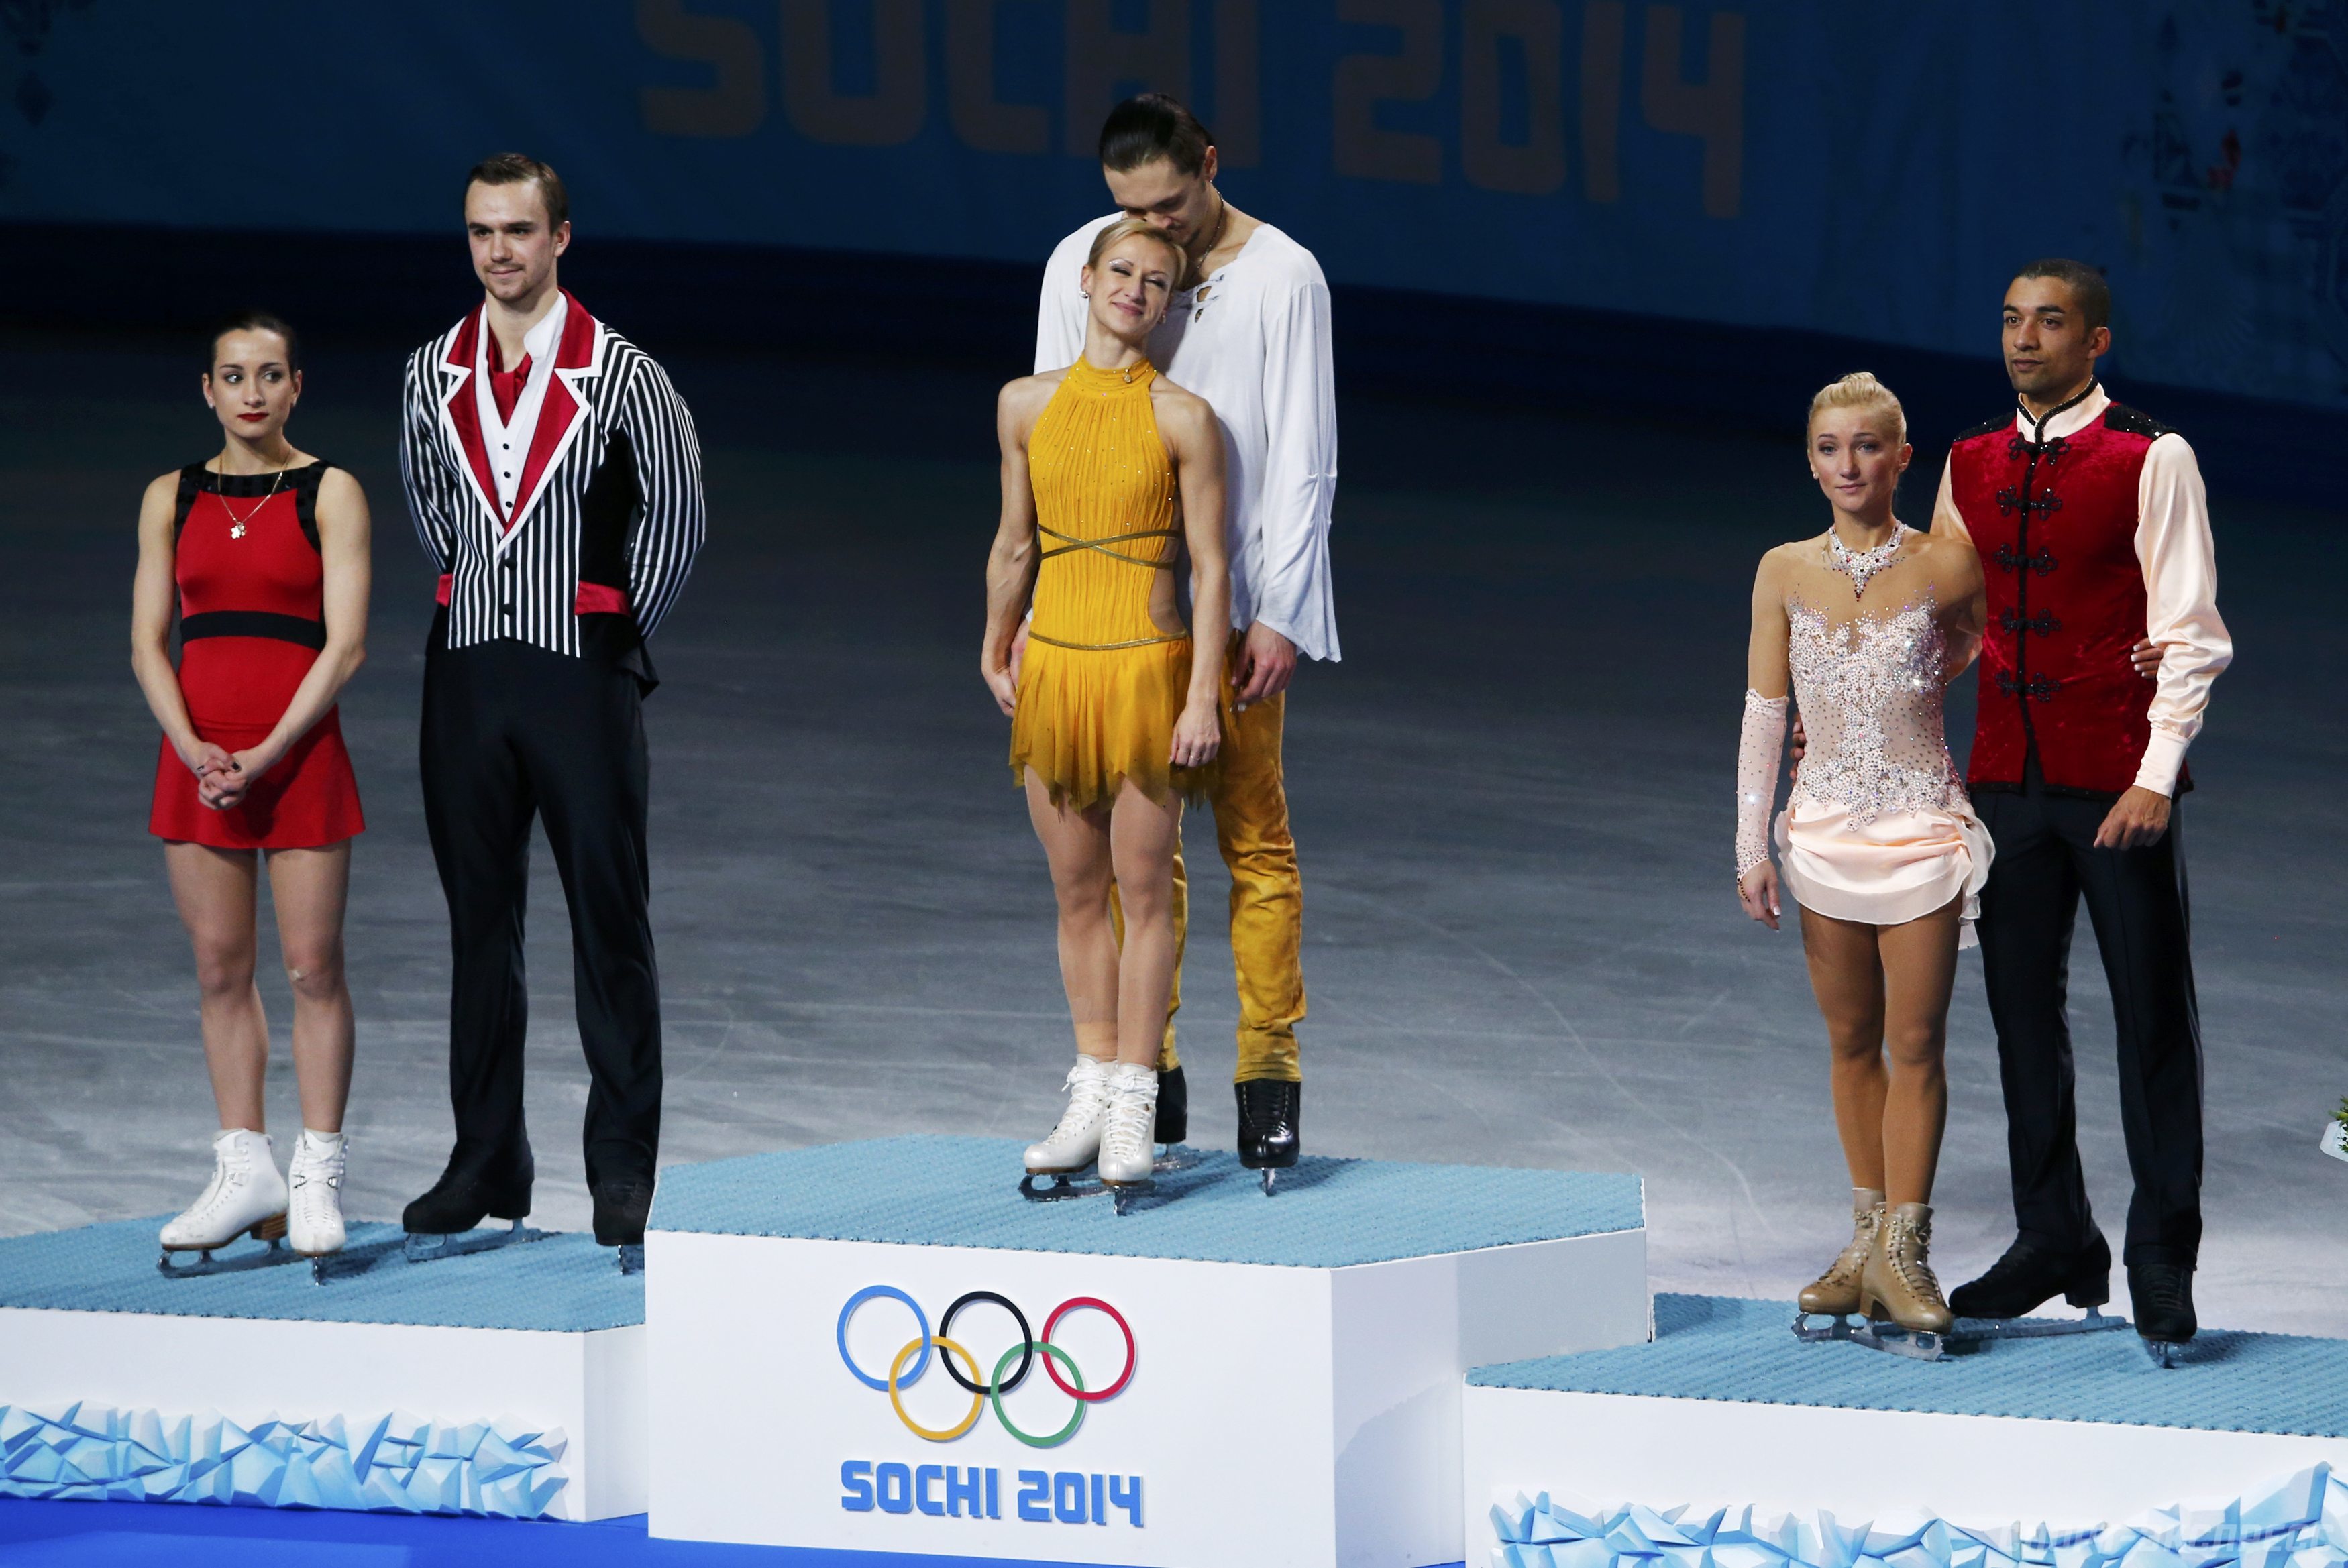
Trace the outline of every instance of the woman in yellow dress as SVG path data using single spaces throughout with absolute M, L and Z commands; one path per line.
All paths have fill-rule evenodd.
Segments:
M 1058 952 L 1079 1054 L 1066 1081 L 1070 1102 L 1053 1133 L 1025 1153 L 1030 1173 L 1068 1174 L 1093 1165 L 1112 1188 L 1145 1187 L 1150 1180 L 1158 1061 L 1173 974 L 1172 871 L 1185 795 L 1199 793 L 1220 746 L 1230 594 L 1224 532 L 1224 451 L 1220 427 L 1206 402 L 1159 376 L 1146 356 L 1147 340 L 1185 280 L 1186 254 L 1144 219 L 1124 219 L 1100 231 L 1082 278 L 1089 306 L 1084 356 L 1069 367 L 1010 382 L 999 397 L 1003 511 L 988 566 L 988 609 L 981 672 L 1012 725 L 1010 763 L 1049 861 L 1058 909 Z M 1192 571 L 1192 625 L 1182 625 L 1175 573 L 1186 543 Z M 1026 648 L 1014 666 L 1013 641 L 1032 609 Z M 1113 885 L 1123 907 L 1122 942 L 1110 911 Z

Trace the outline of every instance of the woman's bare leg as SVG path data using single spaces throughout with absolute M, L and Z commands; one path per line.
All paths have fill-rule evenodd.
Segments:
M 346 842 L 324 847 L 279 850 L 269 854 L 268 865 L 282 952 L 294 998 L 293 1051 L 304 1127 L 321 1132 L 339 1132 L 347 1102 L 354 1058 L 354 1016 L 345 972 L 343 938 L 351 847 Z
M 1109 810 L 1104 806 L 1082 813 L 1056 806 L 1043 780 L 1030 768 L 1025 780 L 1031 820 L 1049 862 L 1058 911 L 1058 954 L 1079 1053 L 1105 1062 L 1117 1059 L 1118 1042 L 1118 942 L 1108 913 L 1111 865 Z
M 254 980 L 257 881 L 256 854 L 182 842 L 165 843 L 167 871 L 179 913 L 191 938 L 199 984 L 201 1034 L 221 1129 L 265 1132 L 264 1084 L 270 1040 L 263 1004 Z
M 1173 922 L 1173 859 L 1179 840 L 1182 802 L 1177 794 L 1159 803 L 1128 782 L 1120 788 L 1111 816 L 1111 854 L 1125 924 L 1117 990 L 1117 1061 L 1156 1069 L 1159 1061 L 1178 947 Z
M 1883 1059 L 1885 1012 L 1883 974 L 1878 948 L 1878 927 L 1825 917 L 1805 907 L 1800 911 L 1805 952 L 1815 995 L 1828 1029 L 1830 1047 L 1830 1079 L 1837 1126 L 1853 1188 L 1885 1189 L 1884 1112 L 1890 1082 Z
M 1888 1204 L 1930 1203 L 1947 1112 L 1947 1086 L 1944 1063 L 1946 1021 L 1954 975 L 1960 923 L 1957 899 L 1932 915 L 1898 926 L 1879 928 L 1878 938 L 1885 981 L 1884 1039 L 1890 1064 L 1889 1091 L 1884 1102 L 1881 1133 Z

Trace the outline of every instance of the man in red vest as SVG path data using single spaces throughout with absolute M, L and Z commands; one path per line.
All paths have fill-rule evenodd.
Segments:
M 2200 1235 L 2202 1070 L 2176 798 L 2191 786 L 2184 758 L 2232 645 L 2215 606 L 2214 552 L 2204 487 L 2192 450 L 2179 436 L 2104 394 L 2095 363 L 2110 347 L 2108 286 L 2096 270 L 2053 258 L 2026 266 L 2004 296 L 2003 349 L 2018 410 L 1962 436 L 1950 451 L 1932 528 L 1972 538 L 1983 564 L 1989 607 L 1968 787 L 1997 847 L 1978 926 L 2000 1060 L 2018 1236 L 1996 1265 L 1948 1297 L 1960 1317 L 2018 1317 L 2058 1294 L 2081 1307 L 2108 1300 L 2109 1248 L 2091 1215 L 2075 1138 L 2075 1074 L 2065 1006 L 2068 957 L 2077 907 L 2084 895 L 2114 999 L 2123 1122 L 2134 1184 L 2123 1253 L 2137 1328 L 2148 1341 L 2183 1342 L 2197 1329 L 2190 1286 Z M 2140 636 L 2159 649 L 2150 691 L 2129 664 Z

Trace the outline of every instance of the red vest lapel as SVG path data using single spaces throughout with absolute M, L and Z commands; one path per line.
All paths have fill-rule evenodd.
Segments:
M 563 292 L 567 308 L 563 332 L 556 350 L 554 371 L 549 381 L 516 496 L 512 517 L 505 522 L 509 529 L 522 517 L 536 494 L 543 476 L 562 447 L 580 412 L 580 405 L 570 384 L 560 372 L 585 370 L 592 366 L 597 323 L 567 291 Z
M 492 517 L 499 512 L 496 489 L 491 474 L 472 389 L 475 362 L 479 350 L 484 307 L 479 306 L 459 323 L 446 363 L 448 369 L 460 372 L 444 392 L 444 409 L 476 483 L 480 498 Z

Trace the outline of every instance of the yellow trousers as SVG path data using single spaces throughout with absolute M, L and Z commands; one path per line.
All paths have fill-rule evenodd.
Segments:
M 1209 796 L 1221 856 L 1231 875 L 1229 922 L 1240 1009 L 1235 1081 L 1275 1080 L 1302 1081 L 1294 1025 L 1307 1013 L 1301 964 L 1302 891 L 1285 795 L 1282 755 L 1285 693 L 1234 712 L 1226 686 L 1219 781 Z M 1172 878 L 1176 963 L 1159 1071 L 1177 1067 L 1175 1015 L 1179 1010 L 1189 915 L 1187 869 L 1178 844 Z

